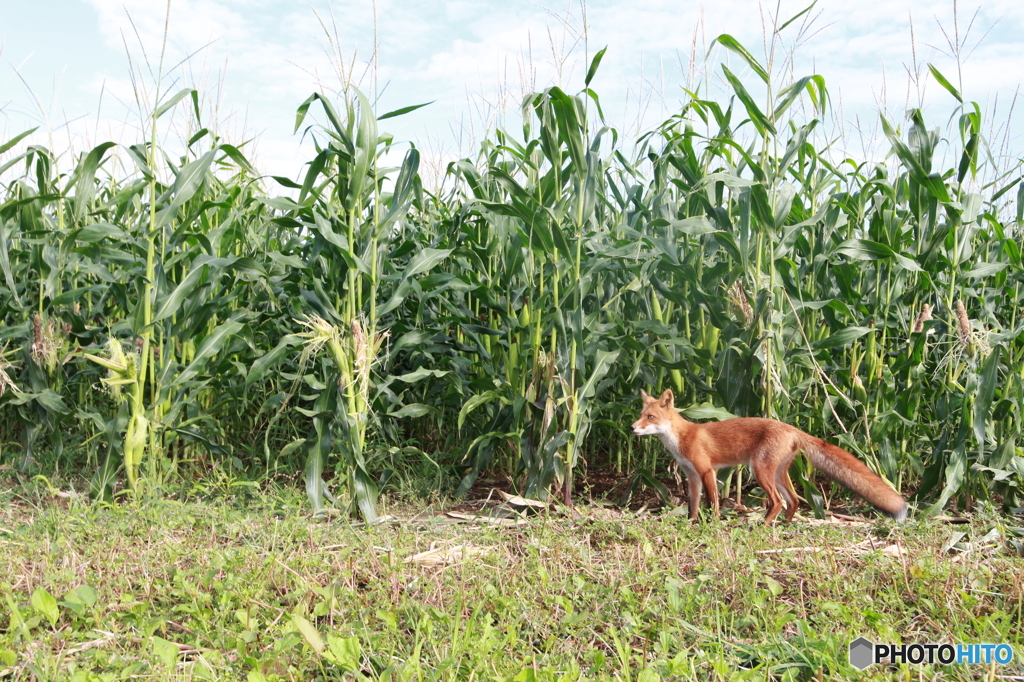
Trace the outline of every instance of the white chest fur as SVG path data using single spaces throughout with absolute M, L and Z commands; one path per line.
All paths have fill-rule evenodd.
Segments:
M 663 430 L 659 430 L 657 434 L 664 446 L 672 455 L 682 468 L 688 477 L 693 475 L 694 468 L 691 462 L 681 453 L 679 441 L 676 430 L 669 428 Z
M 680 454 L 678 439 L 673 430 L 664 430 L 657 433 L 658 437 L 669 452 L 678 460 L 682 459 L 681 452 Z
M 697 473 L 695 468 L 691 462 L 680 452 L 679 445 L 679 441 L 675 429 L 670 429 L 660 430 L 656 433 L 663 444 L 683 470 L 688 479 L 693 479 L 697 477 Z

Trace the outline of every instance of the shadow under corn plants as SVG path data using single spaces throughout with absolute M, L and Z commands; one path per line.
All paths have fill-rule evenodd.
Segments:
M 298 110 L 298 130 L 315 104 L 325 123 L 308 129 L 318 149 L 300 182 L 276 178 L 292 195 L 270 197 L 241 153 L 202 128 L 194 91 L 184 91 L 155 107 L 151 122 L 191 100 L 194 129 L 183 155 L 173 160 L 151 140 L 115 153 L 101 144 L 64 174 L 51 151 L 7 142 L 0 220 L 0 337 L 5 343 L 0 413 L 18 423 L 18 444 L 4 443 L 5 454 L 27 466 L 39 441 L 55 450 L 72 427 L 86 431 L 99 491 L 109 490 L 120 464 L 131 487 L 158 488 L 178 463 L 205 461 L 272 473 L 304 466 L 307 492 L 317 513 L 329 502 L 373 521 L 378 493 L 416 456 L 467 491 L 482 471 L 501 468 L 521 493 L 570 501 L 577 472 L 626 441 L 638 390 L 672 387 L 693 418 L 770 415 L 840 442 L 931 511 L 983 499 L 1019 509 L 1024 462 L 1016 446 L 1022 429 L 1020 166 L 1005 170 L 986 151 L 980 111 L 933 68 L 933 75 L 959 102 L 955 165 L 941 168 L 940 135 L 913 109 L 906 127 L 883 122 L 891 153 L 880 162 L 839 158 L 820 131 L 830 103 L 824 77 L 789 78 L 725 34 L 715 41 L 744 64 L 747 81 L 723 64 L 729 98 L 694 92 L 678 113 L 627 148 L 603 118 L 599 97 L 588 87 L 604 53 L 595 55 L 580 93 L 550 87 L 523 100 L 521 137 L 501 129 L 481 143 L 479 156 L 450 164 L 442 191 L 424 191 L 415 147 L 389 168 L 394 142 L 377 123 L 414 107 L 379 116 L 356 90 L 338 104 L 314 94 Z M 807 499 L 820 510 L 823 501 L 804 463 L 798 471 Z M 113 170 L 112 158 L 129 160 L 131 170 Z M 621 466 L 634 471 L 640 462 L 628 455 Z

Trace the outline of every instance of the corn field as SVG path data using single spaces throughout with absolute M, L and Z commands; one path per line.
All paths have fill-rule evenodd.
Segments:
M 186 89 L 153 104 L 147 139 L 127 148 L 104 142 L 73 161 L 17 135 L 0 146 L 0 458 L 27 473 L 50 469 L 86 475 L 93 496 L 170 493 L 183 480 L 268 479 L 300 471 L 315 515 L 331 506 L 373 522 L 381 494 L 417 483 L 436 493 L 465 493 L 482 474 L 504 476 L 526 497 L 570 500 L 589 469 L 612 468 L 630 483 L 668 492 L 656 478 L 667 462 L 659 446 L 630 436 L 640 390 L 672 389 L 691 420 L 769 415 L 831 440 L 859 456 L 916 503 L 918 515 L 988 501 L 1007 510 L 1024 506 L 1024 356 L 1021 229 L 1024 195 L 1019 159 L 996 158 L 983 133 L 982 111 L 933 68 L 934 79 L 958 102 L 956 133 L 945 140 L 917 109 L 882 125 L 891 152 L 881 159 L 840 158 L 820 130 L 831 102 L 823 77 L 780 78 L 727 35 L 717 43 L 743 61 L 743 78 L 721 66 L 732 93 L 716 99 L 696 91 L 676 114 L 638 139 L 626 141 L 604 121 L 598 95 L 588 87 L 604 53 L 599 51 L 577 95 L 552 87 L 524 99 L 521 131 L 497 130 L 480 143 L 477 155 L 450 164 L 438 190 L 424 188 L 418 151 L 383 132 L 388 118 L 416 107 L 382 115 L 354 88 L 346 102 L 313 95 L 298 108 L 295 127 L 316 139 L 316 153 L 298 179 L 260 177 L 243 153 L 203 126 L 196 92 Z M 192 121 L 187 144 L 180 155 L 157 146 L 164 115 L 172 111 Z M 807 501 L 820 512 L 826 501 L 804 462 L 793 471 Z M 741 471 L 723 482 L 742 487 Z

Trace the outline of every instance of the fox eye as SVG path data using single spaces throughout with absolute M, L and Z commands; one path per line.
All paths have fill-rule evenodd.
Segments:
M 648 415 L 648 420 L 653 420 L 654 418 L 654 416 L 652 415 Z

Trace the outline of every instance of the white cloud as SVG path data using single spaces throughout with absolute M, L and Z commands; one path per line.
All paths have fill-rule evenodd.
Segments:
M 162 84 L 166 88 L 197 87 L 208 104 L 207 123 L 215 121 L 233 142 L 258 133 L 254 147 L 263 166 L 273 173 L 294 176 L 312 152 L 291 133 L 295 107 L 314 90 L 338 91 L 344 72 L 369 94 L 382 91 L 379 112 L 436 99 L 432 106 L 381 124 L 400 139 L 420 139 L 440 161 L 452 154 L 472 152 L 485 127 L 518 110 L 523 93 L 558 83 L 571 93 L 581 89 L 588 59 L 605 44 L 609 48 L 594 84 L 611 122 L 629 134 L 654 125 L 679 107 L 692 64 L 697 78 L 708 77 L 712 94 L 726 95 L 719 63 L 725 59 L 755 92 L 757 81 L 737 56 L 719 49 L 705 62 L 708 40 L 728 32 L 763 60 L 762 5 L 756 0 L 721 0 L 705 3 L 653 0 L 640 4 L 604 0 L 587 3 L 588 53 L 583 53 L 581 7 L 577 1 L 553 6 L 485 0 L 442 0 L 432 3 L 392 0 L 376 0 L 378 55 L 375 84 L 365 77 L 373 51 L 374 28 L 373 4 L 358 0 L 314 1 L 312 7 L 284 0 L 174 0 L 168 30 L 166 65 L 173 65 L 190 53 L 196 55 Z M 854 3 L 833 0 L 817 4 L 815 30 L 796 52 L 795 75 L 822 74 L 844 116 L 874 127 L 880 105 L 899 116 L 907 103 L 918 104 L 918 87 L 908 81 L 906 67 L 912 63 L 910 21 L 912 16 L 918 69 L 931 62 L 952 79 L 957 72 L 938 21 L 952 34 L 952 9 L 947 0 L 864 0 Z M 1003 113 L 1024 77 L 1024 4 L 1011 0 L 989 0 L 976 16 L 968 46 L 994 25 L 986 40 L 963 65 L 964 95 L 985 104 L 999 98 Z M 106 45 L 121 53 L 126 42 L 135 65 L 143 65 L 142 48 L 155 69 L 163 39 L 165 3 L 152 0 L 85 0 L 96 12 L 95 32 Z M 115 109 L 117 100 L 130 104 L 134 96 L 125 63 L 100 67 L 89 78 L 74 84 L 95 101 L 104 83 L 103 129 L 121 126 L 127 139 L 136 134 L 127 115 Z M 943 125 L 953 99 L 926 72 L 921 82 L 929 120 Z M 797 26 L 788 28 L 775 66 L 782 64 Z M 786 0 L 782 18 L 803 9 L 807 0 Z M 960 33 L 964 32 L 974 10 L 960 9 Z

